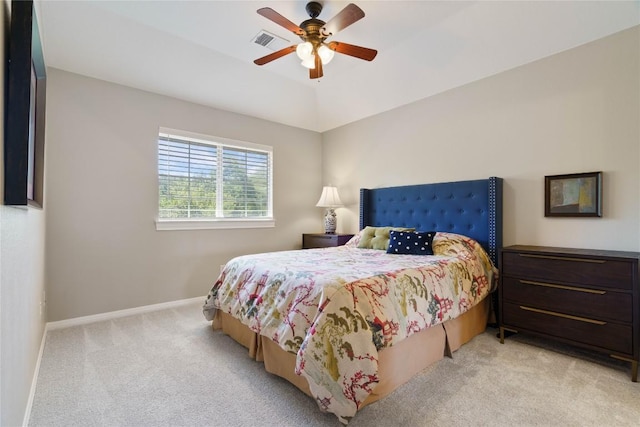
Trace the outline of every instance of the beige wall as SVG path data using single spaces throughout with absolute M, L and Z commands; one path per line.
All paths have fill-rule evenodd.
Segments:
M 504 198 L 504 245 L 528 244 L 640 251 L 640 84 L 640 29 L 636 27 L 609 37 L 503 73 L 325 133 L 323 137 L 323 177 L 339 187 L 340 194 L 350 205 L 337 211 L 340 229 L 353 232 L 358 229 L 358 188 L 374 187 L 450 181 L 499 176 L 505 179 Z M 603 171 L 603 218 L 544 218 L 544 176 L 548 175 Z
M 321 227 L 322 211 L 314 206 L 321 191 L 321 134 L 214 109 L 50 68 L 48 75 L 47 193 L 47 260 L 48 320 L 52 321 L 206 295 L 223 264 L 233 257 L 242 254 L 300 248 L 302 233 L 317 230 Z M 273 146 L 274 164 L 274 206 L 275 228 L 254 229 L 181 231 L 156 231 L 154 222 L 157 212 L 157 135 L 160 126 Z
M 40 345 L 44 331 L 44 315 L 40 310 L 44 288 L 44 264 L 45 226 L 44 211 L 38 209 L 9 207 L 0 204 L 0 426 L 13 426 L 22 425 L 28 402 L 30 389 L 35 370 Z M 8 2 L 4 0 L 0 5 L 0 32 L 2 39 L 0 46 L 0 59 L 5 57 L 5 41 L 8 37 L 10 12 Z M 0 135 L 4 135 L 4 85 L 0 85 Z M 0 81 L 4 82 L 6 72 L 4 59 L 0 66 Z M 3 188 L 3 174 L 0 172 L 0 188 Z

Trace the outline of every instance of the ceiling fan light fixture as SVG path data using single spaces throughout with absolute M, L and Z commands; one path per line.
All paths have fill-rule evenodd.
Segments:
M 376 50 L 337 41 L 332 41 L 326 45 L 325 40 L 358 21 L 365 16 L 364 11 L 351 2 L 327 22 L 317 18 L 322 10 L 322 1 L 310 1 L 305 8 L 311 18 L 302 22 L 299 26 L 269 7 L 263 7 L 257 10 L 258 14 L 266 18 L 297 36 L 303 41 L 298 44 L 294 44 L 252 61 L 257 65 L 264 65 L 296 51 L 303 67 L 310 69 L 309 74 L 309 79 L 320 79 L 323 75 L 323 65 L 328 64 L 333 58 L 336 52 L 356 58 L 371 61 L 378 55 Z
M 333 58 L 335 54 L 335 51 L 334 51 L 324 44 L 323 44 L 318 48 L 317 52 L 320 57 L 321 60 L 323 65 L 325 65 L 329 63 Z
M 301 63 L 301 65 L 309 69 L 315 69 L 315 59 L 314 55 L 312 55 L 308 58 L 304 59 Z
M 303 42 L 297 45 L 296 49 L 296 53 L 299 58 L 303 61 L 308 60 L 309 58 L 313 59 L 313 46 L 310 42 L 306 41 L 308 42 Z

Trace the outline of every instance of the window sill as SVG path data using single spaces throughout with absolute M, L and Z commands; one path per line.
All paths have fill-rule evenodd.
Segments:
M 261 228 L 270 228 L 275 227 L 275 220 L 272 218 L 267 218 L 263 219 L 177 219 L 156 219 L 156 231 L 185 230 L 221 229 Z

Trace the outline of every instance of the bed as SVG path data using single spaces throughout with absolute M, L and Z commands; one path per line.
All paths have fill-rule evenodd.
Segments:
M 263 362 L 267 371 L 286 379 L 316 400 L 321 410 L 333 413 L 345 424 L 363 407 L 385 396 L 425 368 L 453 352 L 485 329 L 491 310 L 491 294 L 497 279 L 497 253 L 502 243 L 502 179 L 493 177 L 488 179 L 360 190 L 360 233 L 343 247 L 278 252 L 237 257 L 227 263 L 207 297 L 203 311 L 215 330 L 219 329 L 249 349 L 250 357 Z M 415 256 L 418 247 L 433 252 L 431 256 Z M 394 243 L 401 253 L 393 254 Z

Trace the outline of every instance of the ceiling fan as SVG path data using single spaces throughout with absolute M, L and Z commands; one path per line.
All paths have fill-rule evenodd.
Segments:
M 316 18 L 321 14 L 323 6 L 320 2 L 312 1 L 307 4 L 305 8 L 311 19 L 307 19 L 298 26 L 274 10 L 268 7 L 258 9 L 257 13 L 290 31 L 302 39 L 302 43 L 290 46 L 255 60 L 254 64 L 263 65 L 282 57 L 295 51 L 302 61 L 302 65 L 309 69 L 309 79 L 315 79 L 323 76 L 323 68 L 333 57 L 335 52 L 370 61 L 374 59 L 377 54 L 376 50 L 336 41 L 325 43 L 326 39 L 359 20 L 365 16 L 364 11 L 354 4 L 349 4 L 328 22 Z

